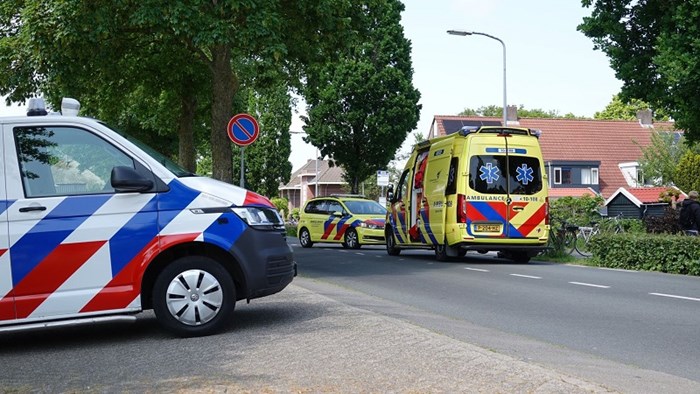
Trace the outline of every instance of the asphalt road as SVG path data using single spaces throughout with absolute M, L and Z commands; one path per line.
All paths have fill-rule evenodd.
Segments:
M 333 284 L 419 311 L 470 325 L 471 330 L 465 330 L 463 325 L 431 323 L 431 319 L 404 318 L 451 336 L 518 357 L 559 367 L 568 356 L 551 349 L 559 349 L 644 370 L 660 372 L 700 382 L 700 278 L 649 272 L 626 271 L 539 262 L 527 264 L 513 264 L 492 255 L 468 254 L 465 259 L 444 263 L 435 262 L 432 251 L 403 251 L 399 257 L 388 256 L 382 247 L 364 247 L 359 250 L 347 250 L 339 246 L 315 244 L 310 250 L 294 246 L 301 277 Z M 586 378 L 598 378 L 606 374 L 605 368 L 593 372 Z M 363 307 L 391 315 L 392 310 L 377 310 L 364 302 Z M 579 363 L 571 369 L 586 368 Z

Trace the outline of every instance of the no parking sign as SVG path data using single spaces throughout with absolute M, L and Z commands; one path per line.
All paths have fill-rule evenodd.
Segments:
M 255 118 L 247 114 L 238 114 L 231 118 L 228 124 L 227 131 L 228 135 L 232 142 L 233 142 L 239 146 L 244 147 L 254 142 L 259 137 L 259 125 Z

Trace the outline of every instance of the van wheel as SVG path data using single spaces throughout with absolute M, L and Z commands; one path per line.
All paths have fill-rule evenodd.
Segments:
M 357 233 L 356 230 L 352 229 L 348 229 L 345 233 L 344 240 L 345 240 L 344 245 L 347 245 L 347 248 L 354 249 L 359 249 L 361 246 L 359 242 L 359 238 Z
M 166 267 L 158 276 L 155 281 L 152 295 L 153 309 L 159 323 L 167 330 L 181 337 L 188 337 L 209 335 L 218 331 L 229 321 L 235 307 L 236 298 L 235 287 L 232 277 L 221 264 L 209 258 L 198 256 L 189 256 L 178 259 Z
M 438 244 L 436 245 L 435 246 L 435 250 L 436 260 L 442 262 L 450 260 L 447 254 L 447 248 L 445 244 Z
M 300 243 L 303 248 L 310 248 L 313 246 L 313 242 L 311 240 L 309 231 L 305 228 L 300 229 L 299 238 Z
M 395 239 L 391 230 L 389 229 L 385 230 L 386 247 L 388 255 L 393 256 L 397 256 L 401 253 L 401 249 L 396 246 L 396 244 Z

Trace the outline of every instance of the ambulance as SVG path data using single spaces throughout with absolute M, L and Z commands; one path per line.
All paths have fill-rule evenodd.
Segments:
M 292 251 L 285 238 L 283 220 L 267 198 L 229 184 L 189 173 L 145 145 L 97 120 L 77 116 L 80 105 L 76 100 L 64 98 L 61 113 L 48 114 L 41 98 L 29 101 L 28 116 L 0 118 L 0 326 L 0 332 L 37 328 L 123 320 L 133 321 L 139 312 L 153 308 L 158 322 L 175 335 L 186 337 L 212 334 L 222 329 L 230 319 L 237 301 L 254 299 L 279 292 L 292 282 L 297 270 Z
M 390 205 L 385 223 L 386 248 L 389 255 L 399 255 L 402 249 L 434 248 L 437 260 L 443 261 L 453 257 L 462 257 L 470 250 L 484 253 L 495 251 L 501 256 L 523 264 L 546 248 L 549 231 L 548 214 L 548 193 L 543 161 L 538 139 L 541 131 L 523 128 L 493 126 L 466 127 L 455 133 L 416 144 L 395 189 L 391 184 L 386 197 Z

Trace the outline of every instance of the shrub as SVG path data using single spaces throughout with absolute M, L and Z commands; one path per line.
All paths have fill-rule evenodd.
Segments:
M 593 255 L 593 262 L 600 266 L 636 270 L 646 270 L 700 276 L 700 237 L 696 237 L 662 234 L 613 234 L 602 237 L 595 237 L 590 241 L 589 245 Z
M 679 211 L 668 206 L 664 211 L 663 215 L 658 217 L 648 216 L 643 219 L 646 230 L 648 233 L 657 234 L 677 234 L 682 231 L 679 224 Z

